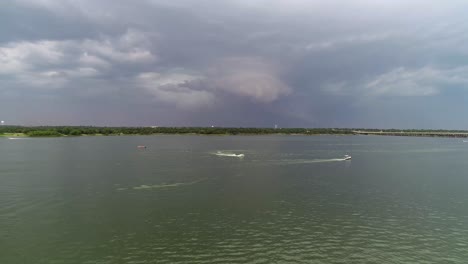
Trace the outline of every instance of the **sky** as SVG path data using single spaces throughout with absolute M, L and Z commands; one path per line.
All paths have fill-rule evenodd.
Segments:
M 468 129 L 468 0 L 347 0 L 215 0 L 10 0 L 0 2 L 0 119 L 7 124 L 32 125 L 158 126 L 298 127 L 408 128 Z

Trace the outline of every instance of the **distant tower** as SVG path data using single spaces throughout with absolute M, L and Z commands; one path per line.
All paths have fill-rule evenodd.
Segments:
M 278 127 L 278 125 L 276 123 L 274 127 L 276 130 Z

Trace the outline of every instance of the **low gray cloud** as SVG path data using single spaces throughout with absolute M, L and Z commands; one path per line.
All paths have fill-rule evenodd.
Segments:
M 279 77 L 279 73 L 277 67 L 257 57 L 231 57 L 221 59 L 199 72 L 192 72 L 182 69 L 172 69 L 171 71 L 155 72 L 145 72 L 141 73 L 135 78 L 138 86 L 144 88 L 153 96 L 155 100 L 172 104 L 180 108 L 201 108 L 212 107 L 216 101 L 224 101 L 227 97 L 237 96 L 248 99 L 254 103 L 271 103 L 287 95 L 292 91 Z
M 67 88 L 71 82 L 100 77 L 110 73 L 121 65 L 151 64 L 157 60 L 157 56 L 149 49 L 150 43 L 144 34 L 129 29 L 124 35 L 114 37 L 103 36 L 98 39 L 68 40 L 47 40 L 11 42 L 0 46 L 0 76 L 8 77 L 11 82 L 17 81 L 23 87 L 42 88 L 46 89 L 57 88 Z
M 137 80 L 138 85 L 144 88 L 153 96 L 155 100 L 172 104 L 179 108 L 185 108 L 189 109 L 191 108 L 208 107 L 215 101 L 215 96 L 211 91 L 193 89 L 192 86 L 193 82 L 199 81 L 202 77 L 195 75 L 174 72 L 170 73 L 144 72 L 138 75 Z
M 461 88 L 468 89 L 468 66 L 463 66 L 452 68 L 435 68 L 431 66 L 423 66 L 425 67 L 414 69 L 408 69 L 401 67 L 392 70 L 383 74 L 375 76 L 371 79 L 365 80 L 355 83 L 347 83 L 346 81 L 327 83 L 323 85 L 323 90 L 330 93 L 338 95 L 355 95 L 371 97 L 398 96 L 434 96 L 440 93 L 445 89 Z

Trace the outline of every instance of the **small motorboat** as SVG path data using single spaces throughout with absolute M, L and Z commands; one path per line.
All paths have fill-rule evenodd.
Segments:
M 146 149 L 146 146 L 142 145 L 138 145 L 137 148 L 142 149 Z
M 343 160 L 351 160 L 351 156 L 349 155 L 344 155 Z

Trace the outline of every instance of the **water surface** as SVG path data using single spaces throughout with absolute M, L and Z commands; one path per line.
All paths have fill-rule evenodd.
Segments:
M 468 255 L 468 144 L 459 139 L 362 136 L 123 136 L 108 137 L 29 138 L 14 140 L 0 137 L 0 263 L 395 263 L 466 263 Z M 340 160 L 344 154 L 352 154 L 352 161 Z M 240 154 L 245 156 L 217 155 L 217 153 Z M 147 149 L 138 149 L 136 145 L 146 145 Z

